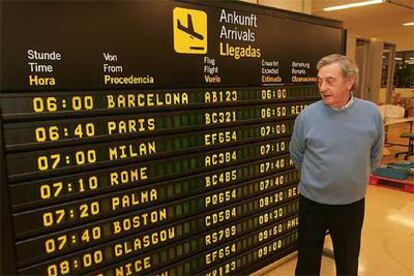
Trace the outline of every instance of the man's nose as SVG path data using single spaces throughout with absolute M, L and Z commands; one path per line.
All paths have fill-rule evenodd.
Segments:
M 320 92 L 321 91 L 325 91 L 327 87 L 326 82 L 327 81 L 321 80 L 318 84 Z

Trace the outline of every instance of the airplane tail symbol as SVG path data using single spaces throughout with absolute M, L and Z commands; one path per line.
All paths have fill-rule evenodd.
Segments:
M 177 28 L 196 38 L 202 40 L 204 39 L 204 36 L 201 34 L 197 33 L 194 29 L 193 23 L 192 16 L 191 14 L 187 14 L 187 21 L 188 27 L 185 27 L 178 18 L 177 21 Z

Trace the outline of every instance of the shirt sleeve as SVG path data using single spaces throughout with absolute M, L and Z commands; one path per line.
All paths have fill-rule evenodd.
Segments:
M 377 132 L 377 136 L 371 148 L 371 153 L 370 157 L 371 161 L 371 171 L 375 170 L 379 165 L 382 158 L 384 143 L 384 126 L 381 115 L 380 115 L 378 111 L 376 109 L 376 120 Z
M 295 167 L 300 170 L 302 164 L 306 146 L 305 142 L 304 127 L 305 126 L 303 113 L 304 112 L 300 113 L 296 119 L 294 124 L 294 128 L 291 140 L 289 147 L 290 155 L 295 164 Z

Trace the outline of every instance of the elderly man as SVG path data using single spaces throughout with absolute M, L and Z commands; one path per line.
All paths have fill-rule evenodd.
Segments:
M 374 103 L 352 97 L 352 91 L 356 89 L 358 80 L 358 68 L 349 58 L 336 54 L 323 57 L 317 64 L 318 74 L 318 84 L 322 100 L 312 104 L 300 113 L 295 122 L 290 148 L 291 156 L 297 168 L 301 171 L 299 209 L 299 223 L 298 260 L 296 268 L 296 275 L 319 275 L 325 234 L 328 229 L 333 242 L 336 267 L 338 275 L 358 275 L 358 260 L 360 248 L 360 239 L 364 216 L 364 201 L 370 172 L 379 164 L 382 153 L 384 135 L 382 119 Z

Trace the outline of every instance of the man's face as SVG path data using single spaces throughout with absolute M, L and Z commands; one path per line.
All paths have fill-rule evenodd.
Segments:
M 340 66 L 336 63 L 334 63 L 321 67 L 318 73 L 318 85 L 323 102 L 327 105 L 331 107 L 340 108 L 346 104 L 349 99 L 350 91 L 353 84 L 353 80 L 349 78 L 344 78 L 341 71 Z

